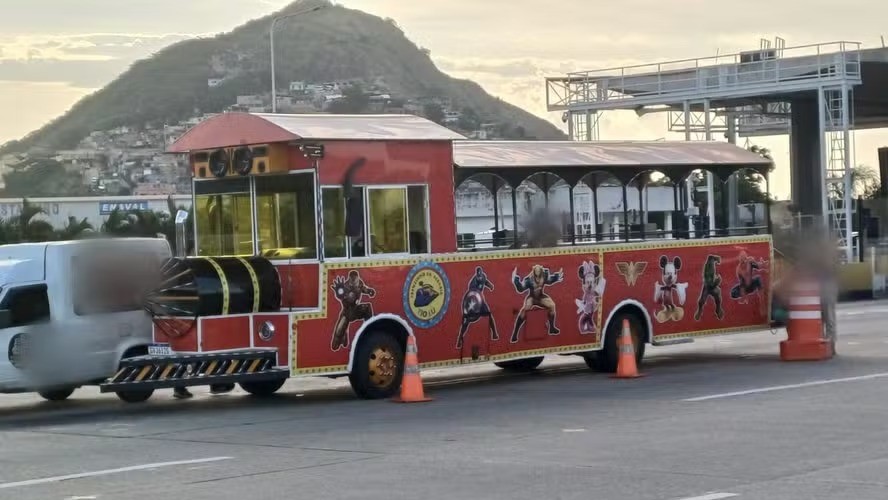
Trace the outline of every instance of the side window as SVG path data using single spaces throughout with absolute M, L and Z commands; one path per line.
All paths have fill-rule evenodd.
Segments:
M 428 206 L 427 201 L 427 186 L 409 186 L 407 189 L 408 201 L 407 205 L 408 211 L 409 243 L 409 249 L 411 254 L 421 254 L 429 252 Z
M 0 309 L 10 310 L 11 321 L 9 326 L 22 326 L 50 321 L 50 309 L 47 288 L 46 284 L 14 288 L 10 289 L 0 305 Z
M 364 246 L 365 223 L 364 218 L 363 189 L 356 189 L 353 199 L 349 201 L 345 200 L 342 188 L 338 187 L 322 188 L 324 236 L 324 254 L 326 258 L 363 257 L 367 255 Z M 350 221 L 347 215 L 347 206 L 350 202 L 353 213 Z
M 314 177 L 312 173 L 299 173 L 268 176 L 259 176 L 255 177 L 256 189 L 257 219 L 259 254 L 271 258 L 302 259 L 317 259 L 317 230 Z
M 368 214 L 370 234 L 370 250 L 372 254 L 401 254 L 408 253 L 408 245 L 407 188 L 368 188 Z
M 196 182 L 194 187 L 195 193 L 195 211 L 197 230 L 197 255 L 253 255 L 253 232 L 252 213 L 249 189 L 249 179 L 243 178 L 218 180 Z

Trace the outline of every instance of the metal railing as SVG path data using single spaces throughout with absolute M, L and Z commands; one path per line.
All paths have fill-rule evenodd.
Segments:
M 657 97 L 686 95 L 701 98 L 708 94 L 729 93 L 740 89 L 815 82 L 819 85 L 827 82 L 860 79 L 860 42 L 839 41 L 780 49 L 761 49 L 726 55 L 568 73 L 565 77 L 547 78 L 547 103 L 550 111 L 566 110 L 576 105 L 594 106 L 614 101 L 620 102 L 645 100 L 656 101 Z

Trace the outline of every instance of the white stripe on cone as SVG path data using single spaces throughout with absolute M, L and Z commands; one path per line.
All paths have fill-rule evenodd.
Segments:
M 790 306 L 807 306 L 820 305 L 820 296 L 802 296 L 800 297 L 794 297 L 790 298 Z
M 821 320 L 821 311 L 789 311 L 789 319 L 803 319 L 814 320 L 814 319 Z

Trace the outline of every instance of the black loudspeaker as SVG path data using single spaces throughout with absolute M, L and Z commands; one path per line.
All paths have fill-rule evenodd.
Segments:
M 212 152 L 209 156 L 209 169 L 214 176 L 219 177 L 224 177 L 227 173 L 229 169 L 229 155 L 225 149 L 219 149 Z
M 888 147 L 883 147 L 878 149 L 880 180 L 880 195 L 884 197 L 888 196 Z
M 253 165 L 253 154 L 251 149 L 247 147 L 240 147 L 234 151 L 233 158 L 233 163 L 232 167 L 237 174 L 242 175 L 247 175 L 252 171 Z

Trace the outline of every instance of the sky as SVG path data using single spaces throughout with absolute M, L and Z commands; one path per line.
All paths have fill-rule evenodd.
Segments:
M 419 0 L 340 0 L 336 3 L 395 20 L 411 40 L 431 51 L 432 58 L 441 69 L 454 76 L 473 79 L 491 93 L 560 125 L 560 115 L 546 112 L 544 76 L 558 76 L 566 72 L 725 54 L 757 48 L 761 38 L 783 37 L 789 46 L 844 40 L 862 42 L 866 48 L 881 46 L 888 5 L 884 0 L 743 0 L 730 9 L 719 0 L 624 0 L 612 3 L 599 0 Z M 228 31 L 249 20 L 275 11 L 289 4 L 289 0 L 0 0 L 0 118 L 0 143 L 20 137 L 69 109 L 77 100 L 103 86 L 137 60 L 181 39 Z M 602 140 L 677 138 L 667 133 L 665 114 L 637 117 L 633 112 L 607 112 L 601 119 Z M 755 138 L 752 142 L 772 149 L 778 167 L 771 189 L 785 198 L 789 192 L 788 143 L 787 137 Z M 877 166 L 876 148 L 888 144 L 888 131 L 857 132 L 855 163 Z

